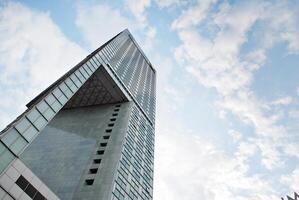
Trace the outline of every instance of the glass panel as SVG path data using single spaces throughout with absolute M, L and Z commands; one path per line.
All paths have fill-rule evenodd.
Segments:
M 103 61 L 102 60 L 98 55 L 98 54 L 94 57 L 100 64 L 101 66 L 102 64 Z
M 23 149 L 27 144 L 27 142 L 21 137 L 19 137 L 10 148 L 17 156 L 21 151 L 22 149 L 23 151 Z
M 105 63 L 106 63 L 104 59 L 103 58 L 102 54 L 98 53 L 97 56 L 98 54 L 98 59 L 100 60 L 102 64 Z
M 59 85 L 60 88 L 63 92 L 68 89 L 65 83 L 64 82 Z
M 32 122 L 34 122 L 40 115 L 40 114 L 35 108 L 31 108 L 33 109 L 27 114 L 28 119 Z
M 84 83 L 85 82 L 85 78 L 78 69 L 75 73 L 82 83 Z
M 0 156 L 0 161 L 1 159 L 0 166 L 0 173 L 2 173 L 2 172 L 11 162 L 14 158 L 14 156 L 7 148 Z
M 0 155 L 3 153 L 6 148 L 0 141 Z
M 109 54 L 109 58 L 111 58 L 113 53 L 112 52 L 110 48 L 109 47 L 108 45 L 107 47 L 107 51 Z
M 54 96 L 57 98 L 59 98 L 62 94 L 62 93 L 59 88 L 56 88 L 53 92 Z
M 90 61 L 95 69 L 95 71 L 98 67 L 98 64 L 95 62 L 93 58 L 92 58 L 88 61 Z
M 92 72 L 86 64 L 84 64 L 83 67 L 90 76 L 92 73 Z
M 108 63 L 108 61 L 107 57 L 106 52 L 103 51 L 102 58 L 106 61 L 104 62 Z
M 61 105 L 58 101 L 56 101 L 50 106 L 56 111 L 54 112 L 58 112 L 62 106 Z
M 111 45 L 110 44 L 106 46 L 107 51 L 111 54 L 112 53 L 111 49 Z
M 30 123 L 26 118 L 22 118 L 24 119 L 21 119 L 17 125 L 15 127 L 20 133 L 24 132 L 31 124 Z
M 49 108 L 46 112 L 43 113 L 43 114 L 48 121 L 50 121 L 55 114 L 53 110 Z
M 35 127 L 40 131 L 42 130 L 47 123 L 47 121 L 43 118 L 45 117 L 41 116 L 34 122 Z
M 74 92 L 78 89 L 77 88 L 75 84 L 74 84 L 70 78 L 67 78 L 65 81 L 68 87 Z
M 55 97 L 51 94 L 49 94 L 45 99 L 48 104 L 50 105 L 55 101 L 56 101 Z
M 80 67 L 80 71 L 83 75 L 86 80 L 89 76 L 83 67 Z
M 77 75 L 73 74 L 70 76 L 70 78 L 76 85 L 77 87 L 79 87 L 81 86 L 76 84 L 78 84 L 78 82 L 80 82 L 76 76 Z
M 97 64 L 95 62 L 92 57 L 89 59 L 89 61 L 95 69 L 96 67 L 97 69 Z
M 96 53 L 96 58 L 102 63 L 103 62 L 102 57 L 101 59 L 99 52 L 97 55 Z
M 93 59 L 97 64 L 99 67 L 101 65 L 101 61 L 98 59 L 98 55 L 97 54 L 93 56 Z
M 103 56 L 107 57 L 107 53 L 104 47 L 101 51 L 102 53 L 102 58 Z
M 77 75 L 73 74 L 70 76 L 71 79 L 79 89 L 80 85 L 81 87 L 81 82 L 79 80 L 76 76 Z
M 94 55 L 92 58 L 92 59 L 94 63 L 95 63 L 97 67 L 101 65 L 100 64 L 95 57 Z
M 89 61 L 92 65 L 95 70 L 97 68 L 97 64 L 95 62 L 91 57 L 89 60 Z
M 111 53 L 109 47 L 108 49 L 108 45 L 105 49 L 105 50 L 107 53 L 109 60 L 111 57 Z
M 89 67 L 92 72 L 96 71 L 95 70 L 94 66 L 90 63 L 92 62 L 88 62 L 86 63 L 88 67 Z
M 94 55 L 93 60 L 94 58 L 95 62 L 97 62 L 97 65 L 98 67 L 102 65 L 101 64 L 100 60 L 98 60 Z
M 103 52 L 99 52 L 101 53 L 99 54 L 101 58 L 104 62 L 104 63 L 108 63 L 107 62 L 105 55 L 104 56 Z
M 19 137 L 20 137 L 20 134 L 14 129 L 9 130 L 4 137 L 3 139 L 2 137 L 2 142 L 6 144 L 8 146 L 9 146 L 13 143 L 14 143 L 15 140 Z
M 4 143 L 8 146 L 9 146 L 20 136 L 18 132 L 14 129 L 13 128 L 9 130 L 2 139 L 3 143 Z
M 44 100 L 43 100 L 36 106 L 38 110 L 42 113 L 46 110 L 47 110 L 49 106 L 46 104 Z
M 31 141 L 32 138 L 38 133 L 36 129 L 32 126 L 30 126 L 22 135 L 29 141 Z
M 64 92 L 64 93 L 69 99 L 72 95 L 73 93 L 68 87 Z
M 67 102 L 67 98 L 63 95 L 61 95 L 58 99 L 61 104 L 63 105 Z
M 106 62 L 107 62 L 107 58 L 106 60 L 107 57 L 106 52 L 102 49 L 100 53 L 101 58 Z

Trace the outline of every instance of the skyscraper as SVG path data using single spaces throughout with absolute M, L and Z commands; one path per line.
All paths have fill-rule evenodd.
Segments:
M 155 94 L 156 72 L 128 30 L 124 30 L 113 38 L 97 49 L 27 104 L 28 109 L 4 129 L 0 134 L 0 199 L 84 199 L 89 200 L 102 199 L 122 200 L 120 199 L 145 200 L 152 199 L 153 189 L 154 136 L 155 116 Z

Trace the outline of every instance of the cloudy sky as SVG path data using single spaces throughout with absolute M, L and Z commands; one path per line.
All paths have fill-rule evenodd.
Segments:
M 0 0 L 0 125 L 2 129 L 25 109 L 25 105 L 31 99 L 96 48 L 125 28 L 130 30 L 157 70 L 158 76 L 154 192 L 154 200 L 276 200 L 295 191 L 299 192 L 299 4 L 297 0 L 258 1 L 218 0 L 127 0 L 123 1 L 63 0 L 36 1 L 32 0 L 16 1 Z

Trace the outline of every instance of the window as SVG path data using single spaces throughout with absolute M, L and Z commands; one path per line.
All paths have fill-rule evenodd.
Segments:
M 25 190 L 29 183 L 23 176 L 21 176 L 17 179 L 16 184 L 23 190 Z
M 103 136 L 104 139 L 109 139 L 111 137 L 108 135 Z
M 117 113 L 113 113 L 112 116 L 117 116 L 119 114 Z
M 114 109 L 115 112 L 117 112 L 121 109 Z
M 98 170 L 97 168 L 91 168 L 93 169 L 89 169 L 89 174 L 96 174 Z
M 34 197 L 37 192 L 37 190 L 33 187 L 35 186 L 33 186 L 30 184 L 29 184 L 26 189 L 25 191 L 26 195 L 27 193 L 29 197 L 30 196 L 32 199 Z
M 124 193 L 123 195 L 121 191 L 120 193 L 120 190 L 116 188 L 115 187 L 114 194 L 119 200 L 123 200 L 125 198 Z
M 114 123 L 112 123 L 108 124 L 109 127 L 113 127 L 114 125 Z
M 104 154 L 104 150 L 99 150 L 98 149 L 97 154 L 100 155 Z
M 108 133 L 112 132 L 112 129 L 106 129 L 107 134 Z
M 122 180 L 123 179 L 119 176 L 116 181 L 122 188 L 126 188 L 126 183 Z
M 94 181 L 94 179 L 86 179 L 85 182 L 86 185 L 92 185 Z
M 100 164 L 101 163 L 101 159 L 95 159 L 92 161 L 96 164 Z
M 11 129 L 9 132 L 9 134 L 7 134 L 4 136 L 2 141 L 16 154 L 17 154 L 25 147 L 27 143 L 20 135 L 15 129 Z
M 33 199 L 36 200 L 46 200 L 46 198 L 39 192 L 37 192 L 37 193 Z
M 26 194 L 34 200 L 46 200 L 46 198 L 39 192 L 38 192 L 36 188 L 32 185 L 21 175 L 17 180 L 16 183 L 23 191 L 25 191 Z
M 116 121 L 116 118 L 111 118 L 110 121 Z
M 115 106 L 115 107 L 119 108 L 121 105 L 119 104 Z
M 107 143 L 100 143 L 101 148 L 102 147 L 106 147 L 107 145 Z

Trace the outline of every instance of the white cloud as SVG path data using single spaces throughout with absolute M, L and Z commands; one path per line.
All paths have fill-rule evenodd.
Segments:
M 287 40 L 282 33 L 295 33 L 291 26 L 296 27 L 294 24 L 294 13 L 283 4 L 274 5 L 260 1 L 240 2 L 233 5 L 227 2 L 222 3 L 219 10 L 211 11 L 210 6 L 214 3 L 211 1 L 205 1 L 199 3 L 195 6 L 182 12 L 181 16 L 173 22 L 172 26 L 177 31 L 182 43 L 175 51 L 176 59 L 185 66 L 187 71 L 201 84 L 209 88 L 214 88 L 219 95 L 219 99 L 216 104 L 218 109 L 223 113 L 227 111 L 232 113 L 245 123 L 250 125 L 254 128 L 256 135 L 254 136 L 257 142 L 257 146 L 262 156 L 261 162 L 268 170 L 283 165 L 283 156 L 280 149 L 283 145 L 279 140 L 285 136 L 287 132 L 285 127 L 278 122 L 281 117 L 278 112 L 272 112 L 271 104 L 259 100 L 251 89 L 251 84 L 253 80 L 254 72 L 260 68 L 266 61 L 266 51 L 275 43 L 281 41 L 287 41 L 290 49 L 294 52 L 296 44 L 293 40 Z M 241 48 L 248 40 L 248 34 L 257 22 L 265 24 L 264 28 L 266 33 L 272 33 L 273 43 L 267 45 L 262 42 L 246 54 L 241 55 Z M 208 26 L 215 27 L 217 31 L 206 37 L 206 34 L 201 34 L 198 30 L 199 26 L 208 22 Z M 276 105 L 286 105 L 292 103 L 292 97 L 287 97 L 271 102 Z M 197 10 L 199 17 L 193 19 L 191 14 Z M 283 17 L 274 12 L 279 8 L 283 8 L 283 11 L 279 11 Z M 279 18 L 279 22 L 272 20 Z M 209 20 L 205 20 L 208 15 Z
M 81 31 L 83 36 L 88 43 L 93 49 L 97 48 L 113 37 L 120 32 L 127 28 L 132 30 L 134 26 L 134 22 L 125 17 L 116 9 L 104 4 L 79 4 L 77 7 L 77 11 L 76 24 Z
M 286 145 L 285 149 L 285 153 L 287 153 L 289 155 L 294 156 L 298 158 L 299 158 L 299 147 L 297 143 L 290 143 Z
M 172 24 L 172 28 L 175 29 L 184 29 L 190 27 L 190 26 L 199 24 L 205 18 L 208 13 L 210 6 L 218 0 L 201 0 L 203 1 L 198 1 L 197 5 L 193 7 L 191 7 L 182 13 Z
M 299 110 L 293 110 L 289 111 L 288 115 L 289 113 L 289 117 L 296 119 L 298 119 L 299 121 Z
M 248 142 L 240 142 L 238 146 L 238 151 L 236 153 L 237 157 L 241 157 L 247 159 L 249 158 L 247 157 L 253 156 L 255 153 L 257 149 L 257 148 L 256 144 Z
M 252 51 L 247 55 L 247 59 L 251 61 L 254 61 L 260 64 L 263 64 L 266 59 L 265 52 L 265 50 L 263 49 L 259 49 Z
M 289 185 L 289 188 L 290 192 L 296 192 L 299 190 L 299 168 L 298 168 L 294 170 L 291 174 L 282 176 L 281 178 L 281 182 L 287 185 Z M 288 193 L 290 194 L 292 193 Z
M 25 108 L 24 104 L 44 89 L 77 63 L 88 53 L 75 43 L 67 39 L 56 25 L 51 19 L 48 13 L 33 11 L 19 3 L 8 2 L 0 8 L 0 50 L 1 54 L 0 59 L 0 85 L 2 97 L 0 107 L 1 120 L 0 125 L 3 126 L 12 121 L 16 113 L 21 113 Z
M 239 132 L 235 130 L 229 130 L 228 134 L 231 136 L 234 142 L 239 142 L 242 138 L 242 134 Z
M 146 8 L 150 6 L 151 2 L 151 0 L 125 0 L 125 5 L 128 9 L 134 16 L 136 20 L 140 23 L 141 26 L 146 26 L 147 24 L 147 17 L 145 12 Z
M 152 27 L 148 27 L 146 31 L 145 32 L 145 40 L 142 45 L 142 49 L 147 52 L 148 52 L 152 51 L 154 46 L 156 46 L 155 42 L 156 42 L 155 40 L 157 32 L 156 28 Z
M 166 199 L 179 200 L 183 199 L 194 200 L 201 199 L 224 200 L 267 199 L 278 198 L 267 181 L 262 179 L 259 175 L 248 175 L 248 167 L 243 155 L 252 155 L 255 150 L 255 145 L 247 143 L 241 144 L 238 153 L 236 153 L 236 158 L 232 158 L 218 149 L 211 143 L 205 139 L 194 135 L 188 132 L 172 119 L 172 125 L 167 127 L 164 125 L 162 130 L 156 137 L 155 173 L 154 198 L 158 200 Z
M 282 153 L 279 150 L 277 145 L 273 144 L 275 141 L 268 139 L 257 139 L 256 142 L 261 152 L 262 157 L 261 162 L 266 168 L 266 169 L 273 170 L 274 168 L 283 167 L 285 164 L 281 157 L 282 157 Z
M 214 24 L 218 26 L 220 30 L 215 36 L 214 38 L 207 38 L 200 35 L 194 25 L 200 23 L 200 21 L 193 22 L 192 20 L 188 18 L 189 14 L 185 12 L 179 17 L 185 19 L 182 25 L 178 26 L 176 20 L 173 25 L 179 29 L 179 35 L 183 43 L 181 46 L 176 49 L 176 55 L 181 55 L 177 60 L 184 60 L 193 62 L 192 67 L 187 68 L 191 74 L 195 75 L 201 83 L 208 87 L 214 87 L 219 92 L 226 95 L 235 91 L 243 87 L 248 86 L 252 79 L 252 73 L 249 67 L 251 63 L 243 63 L 238 59 L 240 46 L 246 41 L 246 33 L 258 18 L 262 11 L 262 5 L 259 10 L 253 5 L 231 6 L 227 4 L 224 4 L 219 12 L 214 15 Z M 179 52 L 185 52 L 183 55 Z
M 276 3 L 269 5 L 263 14 L 263 18 L 266 22 L 266 28 L 262 37 L 265 37 L 265 40 L 261 41 L 270 47 L 276 42 L 285 41 L 288 46 L 289 53 L 294 53 L 299 54 L 299 30 L 297 26 L 299 20 L 298 16 L 298 12 L 295 7 L 292 8 L 287 2 L 280 1 Z
M 169 7 L 174 5 L 178 5 L 184 2 L 181 0 L 155 0 L 155 1 L 160 8 L 162 8 Z
M 287 105 L 291 104 L 293 100 L 292 97 L 288 96 L 286 97 L 280 98 L 275 100 L 270 103 L 270 104 L 275 105 Z
M 145 22 L 146 20 L 145 9 L 148 6 L 147 1 L 140 1 L 136 2 L 132 1 L 126 1 L 125 4 L 133 7 L 128 11 L 132 12 L 135 17 L 131 18 L 124 14 L 119 8 L 110 6 L 110 5 L 99 3 L 95 3 L 91 4 L 83 3 L 77 5 L 77 14 L 75 22 L 78 27 L 82 33 L 83 38 L 87 41 L 88 45 L 94 49 L 98 48 L 100 46 L 120 32 L 127 28 L 134 35 L 136 40 L 138 39 L 144 41 L 144 42 L 140 44 L 144 52 L 150 52 L 155 44 L 155 40 L 157 31 L 154 26 L 150 26 Z M 141 22 L 137 15 L 142 15 L 145 20 Z M 134 9 L 140 9 L 143 11 L 138 12 Z M 144 6 L 143 10 L 140 8 Z

